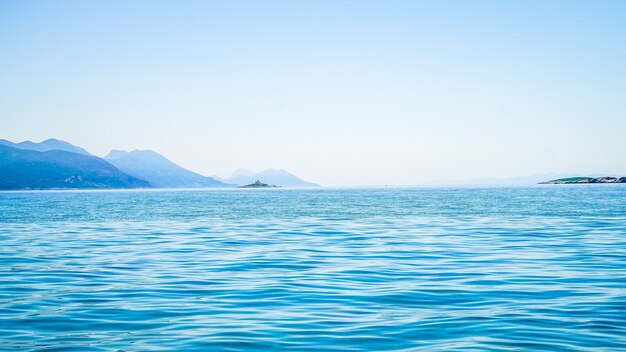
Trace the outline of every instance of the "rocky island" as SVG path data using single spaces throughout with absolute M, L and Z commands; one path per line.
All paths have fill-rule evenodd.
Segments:
M 240 186 L 237 188 L 276 188 L 280 187 L 280 186 L 265 184 L 267 183 L 262 183 L 261 181 L 257 180 L 254 183 L 246 185 Z
M 540 184 L 598 184 L 603 183 L 601 184 L 608 183 L 626 183 L 626 177 L 617 177 L 606 176 L 600 177 L 595 178 L 591 177 L 574 177 L 557 179 L 543 182 L 540 182 Z

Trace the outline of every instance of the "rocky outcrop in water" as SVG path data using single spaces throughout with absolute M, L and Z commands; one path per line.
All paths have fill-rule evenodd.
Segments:
M 231 176 L 224 180 L 224 182 L 241 186 L 251 184 L 256 180 L 263 180 L 271 184 L 280 185 L 286 187 L 317 187 L 320 185 L 303 180 L 283 169 L 270 169 L 259 172 L 255 172 L 244 169 L 237 169 Z
M 240 188 L 276 188 L 280 187 L 280 186 L 265 184 L 267 183 L 263 183 L 258 180 L 257 179 L 254 183 L 242 186 L 237 187 Z

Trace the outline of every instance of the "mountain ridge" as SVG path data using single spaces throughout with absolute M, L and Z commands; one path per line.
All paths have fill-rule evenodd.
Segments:
M 38 143 L 29 140 L 17 143 L 12 142 L 5 139 L 0 139 L 0 145 L 3 145 L 19 149 L 26 150 L 30 150 L 42 152 L 56 150 L 71 152 L 79 154 L 93 156 L 93 155 L 82 148 L 74 145 L 65 141 L 53 138 L 48 139 Z
M 210 177 L 207 177 L 186 169 L 174 163 L 162 155 L 152 150 L 139 150 L 137 149 L 129 152 L 121 150 L 111 150 L 104 158 L 104 159 L 127 174 L 146 180 L 156 187 L 161 188 L 192 188 L 215 187 L 231 187 L 232 185 L 218 181 Z
M 60 150 L 39 151 L 12 147 L 2 144 L 0 148 L 0 189 L 6 190 L 37 189 L 104 189 L 127 188 L 150 188 L 153 186 L 145 181 L 126 174 L 104 160 L 98 157 Z

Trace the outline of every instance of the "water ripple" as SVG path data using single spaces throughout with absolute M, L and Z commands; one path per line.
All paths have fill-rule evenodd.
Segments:
M 59 221 L 47 215 L 10 222 L 16 213 L 5 217 L 0 230 L 0 350 L 65 351 L 175 350 L 194 351 L 289 350 L 316 351 L 411 351 L 475 351 L 548 350 L 553 351 L 626 350 L 626 217 L 617 214 L 598 216 L 495 216 L 486 213 L 479 216 L 404 216 L 306 217 L 245 217 L 241 219 L 211 216 L 183 219 L 156 220 L 150 216 L 141 221 L 133 219 Z M 169 202 L 160 212 L 176 212 Z

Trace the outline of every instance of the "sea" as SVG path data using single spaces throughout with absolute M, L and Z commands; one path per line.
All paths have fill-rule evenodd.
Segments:
M 528 187 L 461 187 L 159 190 L 51 191 L 0 192 L 0 351 L 626 351 L 626 185 L 593 185 L 540 185 Z

